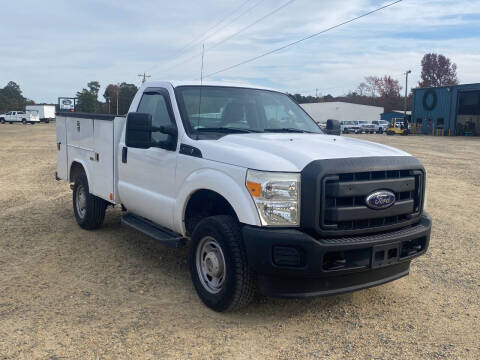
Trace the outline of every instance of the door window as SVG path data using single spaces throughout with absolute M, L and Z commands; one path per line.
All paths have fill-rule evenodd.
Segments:
M 137 110 L 140 113 L 147 113 L 152 115 L 152 127 L 168 126 L 174 124 L 165 95 L 159 93 L 153 92 L 147 92 L 143 94 L 143 95 Z M 152 140 L 156 142 L 167 142 L 169 135 L 158 132 L 152 132 Z

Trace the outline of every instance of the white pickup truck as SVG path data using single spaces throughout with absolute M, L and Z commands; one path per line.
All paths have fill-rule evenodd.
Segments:
M 219 83 L 171 82 L 147 82 L 138 91 L 126 117 L 76 113 L 57 113 L 57 178 L 72 183 L 73 209 L 78 224 L 87 230 L 102 226 L 107 206 L 120 205 L 124 213 L 122 223 L 138 230 L 167 246 L 176 247 L 189 246 L 189 268 L 196 291 L 203 302 L 216 311 L 232 310 L 248 304 L 257 289 L 267 296 L 300 297 L 328 295 L 352 291 L 389 282 L 408 274 L 411 260 L 426 252 L 430 239 L 431 221 L 424 209 L 425 170 L 419 161 L 405 152 L 387 146 L 345 137 L 324 135 L 314 121 L 284 93 L 258 87 Z
M 11 125 L 14 122 L 20 122 L 24 124 L 30 123 L 31 124 L 39 123 L 40 119 L 38 111 L 30 111 L 26 110 L 28 111 L 11 111 L 4 114 L 0 114 L 0 123 L 4 124 L 8 121 Z

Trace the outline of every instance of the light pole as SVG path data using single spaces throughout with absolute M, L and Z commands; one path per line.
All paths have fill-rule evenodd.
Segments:
M 106 97 L 106 100 L 108 104 L 108 114 L 112 113 L 111 112 L 110 107 L 111 100 L 111 97 Z
M 408 76 L 411 72 L 411 70 L 409 70 L 405 72 L 406 78 L 405 92 L 404 107 L 404 125 L 407 126 L 408 126 L 407 115 L 407 103 L 408 85 Z

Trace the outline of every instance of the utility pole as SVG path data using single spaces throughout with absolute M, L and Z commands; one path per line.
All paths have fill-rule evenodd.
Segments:
M 142 84 L 146 82 L 146 79 L 151 77 L 151 75 L 146 75 L 145 71 L 143 74 L 140 74 L 136 76 L 143 78 L 142 79 Z
M 408 76 L 411 72 L 411 70 L 409 70 L 405 72 L 406 78 L 405 92 L 404 107 L 404 124 L 406 127 L 408 123 L 407 118 L 407 103 L 408 85 Z

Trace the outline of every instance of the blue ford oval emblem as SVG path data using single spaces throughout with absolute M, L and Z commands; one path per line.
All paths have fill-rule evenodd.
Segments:
M 376 191 L 370 194 L 366 198 L 366 204 L 369 208 L 377 210 L 389 208 L 391 206 L 395 203 L 395 195 L 392 191 L 382 190 L 380 191 Z

